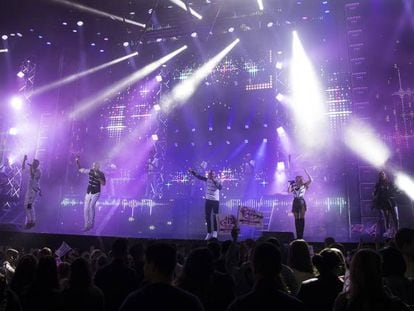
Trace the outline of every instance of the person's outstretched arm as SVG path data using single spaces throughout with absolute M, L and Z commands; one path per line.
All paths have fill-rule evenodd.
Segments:
M 84 174 L 88 174 L 90 170 L 88 169 L 82 168 L 80 164 L 80 157 L 78 156 L 76 156 L 75 160 L 77 167 L 77 168 L 79 172 Z
M 196 172 L 192 169 L 190 168 L 188 171 L 197 178 L 204 181 L 207 181 L 207 177 L 201 175 Z
M 305 172 L 308 178 L 308 180 L 304 183 L 306 187 L 310 187 L 308 186 L 312 183 L 313 179 L 310 175 L 308 171 L 305 169 Z

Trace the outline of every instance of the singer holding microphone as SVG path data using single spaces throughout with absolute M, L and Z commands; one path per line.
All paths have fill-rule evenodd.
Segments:
M 205 205 L 205 218 L 207 226 L 207 234 L 205 240 L 209 240 L 211 238 L 217 238 L 218 234 L 217 233 L 217 222 L 216 217 L 219 211 L 219 199 L 220 191 L 222 187 L 221 181 L 215 175 L 214 171 L 210 170 L 208 173 L 207 177 L 201 175 L 195 172 L 193 169 L 189 169 L 189 172 L 197 178 L 206 182 L 206 186 L 205 197 L 206 198 Z M 213 211 L 213 226 L 214 230 L 211 234 L 211 215 Z
M 304 198 L 305 193 L 309 186 L 313 180 L 305 168 L 305 172 L 308 178 L 309 179 L 305 182 L 302 176 L 296 176 L 295 180 L 289 181 L 288 192 L 293 193 L 294 199 L 292 205 L 292 213 L 294 214 L 295 222 L 296 236 L 298 240 L 303 238 L 305 223 L 305 214 L 307 209 L 306 202 Z
M 76 164 L 79 172 L 83 174 L 88 174 L 89 176 L 87 191 L 84 202 L 84 226 L 83 230 L 84 232 L 88 231 L 94 227 L 95 215 L 95 206 L 100 196 L 101 189 L 101 185 L 105 185 L 106 181 L 104 173 L 100 171 L 100 167 L 99 163 L 95 162 L 92 164 L 92 168 L 90 169 L 81 168 L 79 160 L 80 160 L 79 156 L 76 156 Z
M 24 202 L 24 207 L 26 214 L 25 229 L 29 229 L 35 226 L 36 219 L 35 210 L 34 204 L 38 195 L 41 196 L 40 182 L 41 172 L 39 168 L 40 163 L 38 159 L 33 159 L 32 164 L 27 163 L 30 168 L 29 173 L 29 178 L 26 191 Z M 22 164 L 22 171 L 25 171 L 26 167 L 27 155 L 25 155 Z

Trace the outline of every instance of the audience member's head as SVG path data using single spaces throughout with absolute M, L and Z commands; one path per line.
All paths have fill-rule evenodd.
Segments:
M 40 257 L 52 256 L 52 251 L 51 249 L 47 247 L 43 247 L 39 252 L 39 257 L 42 258 Z
M 30 254 L 22 256 L 18 262 L 14 275 L 11 282 L 10 287 L 16 292 L 20 294 L 22 290 L 33 282 L 37 266 L 37 258 Z
M 338 250 L 342 253 L 342 254 L 344 258 L 347 254 L 346 249 L 344 245 L 338 242 L 334 242 L 336 243 L 332 243 L 329 247 L 330 248 L 334 248 Z
M 65 262 L 61 262 L 58 266 L 57 268 L 58 274 L 58 279 L 61 280 L 68 279 L 70 275 L 71 271 L 71 266 L 69 263 Z
M 350 294 L 352 298 L 360 297 L 373 298 L 382 296 L 384 292 L 382 280 L 381 258 L 379 254 L 373 250 L 369 249 L 360 249 L 353 257 L 350 270 Z
M 257 245 L 254 251 L 253 256 L 253 268 L 257 279 L 265 279 L 274 280 L 279 274 L 282 268 L 281 258 L 281 254 L 279 249 L 274 245 L 268 242 L 264 242 Z
M 313 273 L 313 267 L 308 243 L 303 240 L 295 240 L 290 243 L 289 247 L 288 264 L 290 267 L 299 271 Z
M 59 286 L 56 263 L 53 257 L 50 256 L 40 257 L 38 264 L 33 285 L 35 288 L 54 289 L 59 289 Z
M 200 283 L 205 283 L 210 277 L 214 271 L 214 265 L 213 258 L 210 252 L 207 248 L 198 248 L 191 251 L 186 260 L 183 269 L 183 273 L 182 277 L 183 281 L 187 281 L 193 283 L 199 282 Z
M 400 251 L 393 247 L 387 247 L 380 250 L 379 252 L 382 258 L 382 269 L 384 277 L 389 277 L 393 276 L 404 277 L 406 269 L 406 264 L 404 259 Z
M 227 240 L 221 243 L 221 252 L 222 256 L 226 256 L 225 255 L 227 252 L 229 248 L 232 243 L 232 241 L 231 240 Z
M 213 257 L 213 260 L 216 261 L 220 258 L 221 249 L 220 244 L 216 241 L 209 241 L 207 245 L 207 247 L 211 253 Z
M 90 259 L 91 261 L 95 261 L 103 254 L 102 250 L 98 249 L 94 249 L 90 254 Z
M 119 238 L 115 240 L 112 246 L 111 253 L 112 257 L 115 259 L 126 259 L 128 255 L 128 243 L 127 239 L 123 238 Z
M 325 248 L 331 247 L 331 243 L 332 244 L 336 242 L 334 238 L 332 237 L 326 237 L 324 240 L 324 244 Z
M 84 258 L 86 261 L 90 261 L 91 257 L 91 256 L 90 252 L 86 251 L 84 251 L 83 253 L 82 251 L 81 258 Z
M 73 288 L 86 288 L 92 285 L 92 281 L 91 273 L 90 269 L 89 264 L 84 258 L 77 258 L 71 265 L 71 272 L 69 282 L 70 287 Z
M 274 245 L 278 248 L 281 249 L 281 244 L 279 240 L 275 237 L 270 237 L 266 239 L 266 242 L 268 242 Z
M 6 250 L 6 259 L 10 264 L 14 264 L 16 263 L 19 256 L 19 252 L 17 250 L 10 248 Z
M 337 276 L 341 274 L 344 265 L 344 261 L 339 252 L 330 248 L 326 248 L 319 253 L 315 255 L 312 259 L 314 265 L 319 272 L 321 277 L 330 276 Z
M 134 261 L 143 261 L 144 259 L 144 247 L 142 243 L 136 243 L 130 248 L 129 253 L 132 257 Z
M 161 242 L 157 242 L 149 246 L 148 246 L 145 252 L 145 260 L 144 271 L 145 279 L 151 282 L 158 282 L 171 283 L 173 275 L 176 264 L 176 249 L 172 246 L 166 243 Z
M 107 255 L 103 254 L 99 257 L 98 258 L 96 262 L 96 271 L 102 268 L 108 264 L 109 263 L 109 259 Z
M 395 241 L 398 248 L 402 253 L 404 255 L 410 256 L 414 256 L 414 230 L 412 229 L 407 228 L 403 228 L 399 230 L 398 231 L 395 237 Z

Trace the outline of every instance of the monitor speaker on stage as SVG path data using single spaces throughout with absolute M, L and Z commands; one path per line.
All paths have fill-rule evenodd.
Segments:
M 280 243 L 285 244 L 287 244 L 294 240 L 294 236 L 293 232 L 286 232 L 268 231 L 263 231 L 262 234 L 263 237 L 267 238 L 274 237 L 278 239 Z

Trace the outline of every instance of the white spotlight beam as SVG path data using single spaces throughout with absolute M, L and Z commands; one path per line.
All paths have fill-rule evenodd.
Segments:
M 185 3 L 183 1 L 179 0 L 169 0 L 173 3 L 184 10 L 187 11 L 187 7 Z M 201 15 L 191 8 L 189 8 L 191 14 L 197 18 L 201 20 L 203 17 Z
M 397 172 L 396 175 L 395 183 L 397 187 L 406 193 L 410 198 L 410 199 L 414 200 L 414 180 L 405 174 L 400 172 Z
M 0 53 L 7 53 L 8 51 L 8 49 L 0 49 Z
M 138 55 L 138 52 L 134 52 L 134 53 L 121 57 L 104 64 L 95 67 L 82 72 L 71 75 L 60 80 L 44 86 L 40 87 L 39 88 L 34 90 L 31 96 L 39 95 L 40 94 L 50 90 L 70 83 L 79 79 L 83 77 L 94 73 L 111 66 Z
M 70 115 L 71 118 L 77 117 L 79 115 L 86 112 L 96 106 L 104 102 L 104 100 L 112 97 L 119 92 L 126 88 L 130 85 L 140 80 L 154 71 L 168 61 L 186 49 L 188 49 L 186 45 L 166 55 L 160 59 L 151 63 L 132 74 L 114 84 L 98 93 L 80 102 L 75 108 Z
M 220 62 L 240 41 L 240 39 L 236 39 L 228 46 L 202 66 L 198 69 L 187 79 L 175 86 L 174 88 L 165 98 L 161 99 L 161 105 L 162 109 L 168 111 L 172 109 L 177 105 L 183 103 L 190 98 L 195 91 L 199 85 L 213 70 Z
M 291 98 L 290 107 L 292 108 L 296 125 L 299 130 L 298 133 L 300 141 L 308 148 L 316 148 L 324 146 L 328 137 L 326 106 L 323 94 L 324 93 L 320 85 L 319 79 L 305 50 L 296 32 L 293 32 L 292 51 L 292 57 L 290 67 Z
M 257 0 L 258 6 L 259 6 L 259 10 L 263 11 L 264 10 L 263 1 L 264 0 Z
M 390 157 L 391 153 L 387 146 L 376 136 L 374 130 L 366 124 L 360 121 L 351 121 L 345 130 L 344 135 L 344 141 L 348 148 L 349 148 L 356 154 L 364 160 L 374 166 L 378 168 L 383 167 L 386 162 Z
M 106 12 L 89 7 L 84 5 L 69 1 L 65 0 L 50 0 L 50 1 L 68 6 L 79 10 L 85 12 L 105 17 L 118 21 L 134 25 L 142 28 L 146 28 L 146 25 L 135 21 L 111 14 Z

